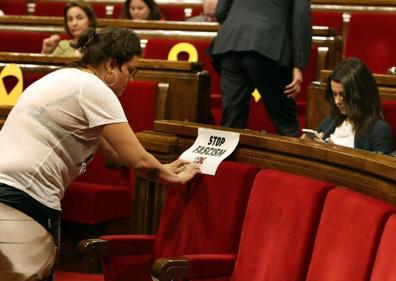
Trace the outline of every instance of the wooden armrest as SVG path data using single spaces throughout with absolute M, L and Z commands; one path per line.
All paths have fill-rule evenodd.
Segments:
M 234 266 L 236 258 L 236 255 L 232 254 L 197 254 L 193 255 L 188 255 L 177 258 L 162 258 L 155 261 L 152 270 L 152 274 L 153 280 L 167 281 L 178 280 L 184 278 L 193 279 L 206 278 L 210 278 L 222 276 L 231 276 Z
M 163 258 L 156 260 L 153 266 L 152 270 L 152 274 L 153 280 L 170 281 L 176 278 L 187 278 L 189 275 L 189 260 L 182 258 L 174 258 L 170 259 Z
M 84 260 L 91 262 L 95 261 L 104 256 L 107 256 L 109 252 L 108 249 L 107 245 L 107 241 L 102 239 L 86 239 L 79 242 L 76 248 L 78 253 L 84 257 Z

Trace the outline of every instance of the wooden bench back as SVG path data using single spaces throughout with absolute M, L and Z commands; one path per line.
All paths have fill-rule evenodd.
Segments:
M 209 119 L 209 87 L 210 85 L 208 73 L 202 70 L 202 65 L 197 63 L 181 62 L 175 62 L 160 60 L 153 60 L 141 59 L 138 66 L 139 71 L 135 79 L 140 80 L 156 81 L 169 84 L 167 113 L 165 119 L 182 120 L 193 120 L 207 123 Z M 0 53 L 0 70 L 10 63 L 16 63 L 22 70 L 24 79 L 31 82 L 43 75 L 65 66 L 73 61 L 73 58 L 58 57 L 50 55 L 34 54 L 6 53 Z
M 329 144 L 325 144 L 294 138 L 243 130 L 229 129 L 201 124 L 186 123 L 175 121 L 160 120 L 155 122 L 154 131 L 138 133 L 138 137 L 146 149 L 164 162 L 171 161 L 192 145 L 197 135 L 198 127 L 206 127 L 240 132 L 240 140 L 238 146 L 228 159 L 234 161 L 252 163 L 264 168 L 273 168 L 292 173 L 306 176 L 349 188 L 391 203 L 396 204 L 396 175 L 394 171 L 396 167 L 396 159 L 390 156 L 380 155 L 370 152 Z M 142 179 L 137 182 L 136 191 L 140 193 L 136 198 L 142 198 L 142 194 L 153 196 L 157 202 L 151 210 L 153 216 L 149 222 L 140 221 L 135 227 L 136 232 L 143 232 L 149 229 L 154 229 L 158 224 L 162 206 L 160 202 L 166 191 L 160 188 L 149 190 L 146 181 Z M 147 202 L 135 202 L 136 215 L 147 213 Z

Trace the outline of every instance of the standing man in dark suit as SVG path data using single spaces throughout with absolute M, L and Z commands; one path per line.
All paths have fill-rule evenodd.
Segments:
M 222 126 L 238 128 L 245 128 L 249 112 L 249 103 L 250 95 L 256 87 L 263 100 L 272 122 L 278 134 L 284 135 L 295 136 L 299 134 L 296 105 L 294 97 L 298 94 L 303 77 L 301 71 L 307 64 L 311 48 L 311 29 L 310 0 L 219 0 L 215 14 L 217 19 L 222 25 L 212 45 L 211 53 L 221 72 L 222 102 L 223 111 Z

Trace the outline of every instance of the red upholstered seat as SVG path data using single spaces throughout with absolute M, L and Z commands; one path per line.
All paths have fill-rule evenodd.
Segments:
M 113 8 L 113 12 L 112 17 L 113 19 L 117 19 L 119 18 L 123 8 L 123 3 L 112 3 Z
M 396 215 L 392 215 L 388 220 L 385 226 L 380 242 L 378 251 L 376 256 L 372 274 L 370 281 L 391 281 L 396 280 L 396 241 L 395 237 L 396 231 Z
M 313 11 L 312 12 L 312 25 L 315 26 L 327 26 L 335 29 L 337 33 L 341 35 L 342 33 L 343 17 L 342 12 L 338 12 L 320 11 L 315 10 Z
M 42 43 L 43 39 L 51 35 L 51 32 L 23 31 L 10 31 L 2 30 L 0 33 L 0 51 L 5 52 L 19 52 L 36 53 L 40 53 L 42 48 Z
M 103 267 L 106 281 L 141 280 L 151 280 L 150 276 L 152 263 L 156 258 L 177 256 L 184 254 L 221 252 L 222 253 L 234 253 L 238 247 L 240 232 L 249 195 L 254 178 L 259 169 L 252 165 L 225 161 L 219 167 L 215 176 L 199 175 L 188 185 L 175 188 L 168 188 L 166 201 L 157 235 L 151 237 L 146 235 L 102 236 L 107 241 L 110 256 L 103 258 Z
M 62 203 L 62 220 L 69 222 L 87 224 L 98 224 L 126 218 L 130 217 L 132 213 L 132 207 L 134 187 L 134 178 L 130 176 L 128 169 L 124 168 L 120 169 L 110 169 L 106 168 L 103 158 L 97 154 L 88 167 L 87 172 L 75 180 L 68 188 L 65 193 Z M 135 132 L 152 129 L 155 117 L 158 86 L 158 82 L 130 81 L 120 100 L 128 120 L 131 126 Z
M 182 255 L 190 262 L 189 267 L 191 276 L 193 280 L 206 277 L 219 277 L 229 276 L 227 280 L 238 281 L 255 280 L 259 281 L 304 280 L 307 271 L 318 224 L 327 193 L 334 185 L 324 182 L 275 170 L 263 170 L 256 176 L 250 196 L 242 231 L 238 254 L 234 257 L 230 255 Z M 235 267 L 233 264 L 236 258 Z
M 97 224 L 130 217 L 132 210 L 132 194 L 131 187 L 129 183 L 129 176 L 127 171 L 118 169 L 112 170 L 106 168 L 103 158 L 99 155 L 95 155 L 86 173 L 77 178 L 68 188 L 62 201 L 62 220 L 69 222 L 87 224 Z
M 148 41 L 144 51 L 144 58 L 153 59 L 168 59 L 168 55 L 173 46 L 181 42 L 186 42 L 191 44 L 197 49 L 198 55 L 198 61 L 202 63 L 204 70 L 207 70 L 211 78 L 211 95 L 221 95 L 220 80 L 220 76 L 215 70 L 212 65 L 210 56 L 206 52 L 212 40 L 208 38 L 204 39 L 190 39 L 186 40 L 176 39 L 154 38 L 150 38 Z M 187 60 L 188 58 L 187 53 L 183 52 L 178 56 L 179 60 Z
M 159 6 L 159 9 L 163 15 L 165 20 L 174 21 L 184 21 L 185 19 L 185 15 L 184 8 L 186 8 L 182 5 L 174 4 L 163 4 Z
M 34 14 L 38 16 L 52 16 L 63 17 L 64 15 L 64 8 L 68 1 L 55 1 L 41 0 L 37 0 L 36 3 L 35 10 Z M 95 13 L 98 18 L 104 18 L 105 16 L 105 8 L 106 4 L 104 3 L 90 3 Z
M 1 0 L 0 3 L 0 10 L 1 10 L 7 15 L 27 15 L 27 0 Z M 1 39 L 0 42 L 3 42 Z
M 301 128 L 305 128 L 305 119 L 307 100 L 307 92 L 309 84 L 315 79 L 316 64 L 318 55 L 318 47 L 314 45 L 311 50 L 308 66 L 303 70 L 303 82 L 301 86 L 301 91 L 296 98 L 297 108 L 297 115 Z M 252 130 L 261 131 L 263 130 L 270 133 L 275 133 L 275 130 L 263 104 L 261 99 L 257 102 L 251 97 L 250 104 L 250 109 L 248 121 L 247 128 Z
M 358 281 L 369 280 L 380 237 L 385 223 L 391 213 L 396 211 L 396 207 L 356 192 L 342 188 L 338 188 L 331 191 L 326 200 L 321 220 L 319 226 L 312 256 L 307 281 L 328 280 L 339 280 Z
M 65 1 L 53 1 L 41 0 L 37 0 L 35 8 L 34 15 L 39 16 L 52 16 L 63 17 L 64 15 L 64 8 L 67 2 Z
M 396 18 L 396 13 L 353 13 L 350 18 L 348 35 L 347 35 L 345 47 L 345 57 L 357 57 L 367 64 L 371 71 L 375 73 L 386 73 L 388 68 L 396 65 L 396 54 L 394 51 L 394 47 L 396 44 Z
M 95 12 L 97 18 L 105 18 L 106 16 L 106 3 L 92 2 L 90 2 L 90 4 Z
M 315 236 L 321 213 L 327 193 L 333 186 L 332 184 L 274 170 L 263 170 L 257 176 L 253 186 L 244 223 L 239 250 L 233 274 L 231 280 L 235 281 L 256 280 L 303 280 L 307 270 Z

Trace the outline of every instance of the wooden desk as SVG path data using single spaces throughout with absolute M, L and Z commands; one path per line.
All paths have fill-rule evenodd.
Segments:
M 45 280 L 54 264 L 56 255 L 56 248 L 52 236 L 38 223 L 23 213 L 4 204 L 0 203 L 0 280 L 3 281 Z
M 237 148 L 227 159 L 233 161 L 255 164 L 263 168 L 273 168 L 329 182 L 346 187 L 396 205 L 396 158 L 385 155 L 379 155 L 372 152 L 329 144 L 325 144 L 297 138 L 276 135 L 247 130 L 223 128 L 214 126 L 167 120 L 156 120 L 153 131 L 144 131 L 137 134 L 139 140 L 146 150 L 165 163 L 172 161 L 194 143 L 199 127 L 211 128 L 241 133 Z M 135 185 L 135 193 L 134 214 L 135 218 L 134 233 L 156 233 L 161 215 L 162 207 L 166 193 L 166 189 L 152 182 L 139 178 Z

